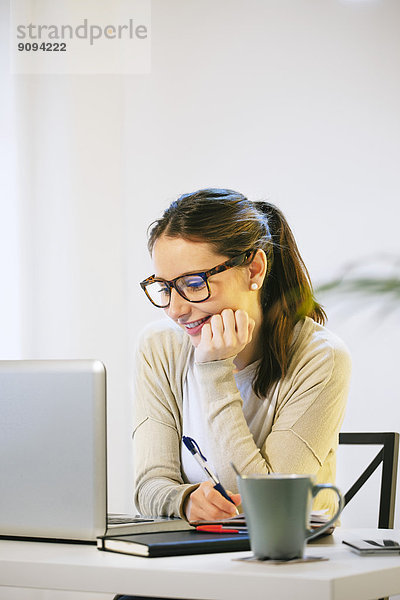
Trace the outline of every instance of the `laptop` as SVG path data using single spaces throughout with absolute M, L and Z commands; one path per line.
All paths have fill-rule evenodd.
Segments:
M 156 519 L 118 515 L 112 525 L 107 519 L 106 374 L 104 364 L 97 360 L 19 360 L 0 362 L 0 537 L 13 538 L 91 542 L 95 543 L 97 536 L 138 533 L 138 523 L 153 524 L 173 519 Z M 182 529 L 190 526 L 182 521 Z M 170 528 L 180 528 L 173 523 Z

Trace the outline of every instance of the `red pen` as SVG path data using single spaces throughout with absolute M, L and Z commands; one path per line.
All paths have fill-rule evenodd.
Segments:
M 215 525 L 202 525 L 196 526 L 196 530 L 201 532 L 220 533 L 248 533 L 237 529 L 226 528 L 221 525 Z

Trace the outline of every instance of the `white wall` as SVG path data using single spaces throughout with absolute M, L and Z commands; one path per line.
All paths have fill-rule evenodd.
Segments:
M 109 378 L 110 509 L 129 510 L 132 491 L 130 454 L 132 347 L 144 323 L 161 315 L 147 303 L 137 283 L 152 270 L 145 248 L 145 228 L 175 196 L 201 187 L 216 186 L 235 188 L 253 199 L 267 198 L 280 206 L 289 219 L 315 283 L 333 277 L 348 260 L 382 251 L 398 252 L 400 128 L 400 39 L 398 35 L 399 0 L 352 1 L 334 0 L 185 0 L 152 0 L 152 71 L 150 75 L 2 76 L 6 84 L 9 116 L 16 109 L 17 171 L 17 194 L 9 187 L 6 218 L 11 224 L 7 246 L 15 249 L 14 267 L 3 269 L 3 285 L 16 297 L 2 311 L 1 357 L 99 357 L 107 363 Z M 398 311 L 384 324 L 381 318 L 355 309 L 349 318 L 333 299 L 326 299 L 331 328 L 343 337 L 353 353 L 354 373 L 345 430 L 400 430 L 399 396 L 396 371 Z
M 19 239 L 20 240 L 18 204 L 16 194 L 17 151 L 15 137 L 15 97 L 11 79 L 8 74 L 8 53 L 4 52 L 2 44 L 0 55 L 0 90 L 0 191 L 0 272 L 2 280 L 0 299 L 0 355 L 16 356 L 20 352 L 21 326 L 19 318 L 20 308 Z M 0 40 L 7 40 L 8 30 L 7 20 L 0 16 Z

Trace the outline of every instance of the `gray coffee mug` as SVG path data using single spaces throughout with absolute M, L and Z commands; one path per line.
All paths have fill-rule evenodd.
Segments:
M 252 552 L 258 558 L 264 559 L 287 560 L 303 557 L 306 540 L 310 540 L 328 530 L 335 522 L 343 509 L 344 503 L 343 498 L 338 488 L 331 484 L 315 484 L 313 475 L 277 474 L 264 475 L 238 476 L 238 484 L 249 533 Z M 330 488 L 337 494 L 339 502 L 338 508 L 334 516 L 322 526 L 311 530 L 307 528 L 311 507 L 311 501 L 319 492 Z

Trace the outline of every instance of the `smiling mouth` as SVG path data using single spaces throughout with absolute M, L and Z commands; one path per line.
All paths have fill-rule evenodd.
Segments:
M 189 323 L 184 324 L 185 328 L 189 329 L 193 329 L 204 323 L 211 318 L 210 317 L 209 315 L 208 317 Z

